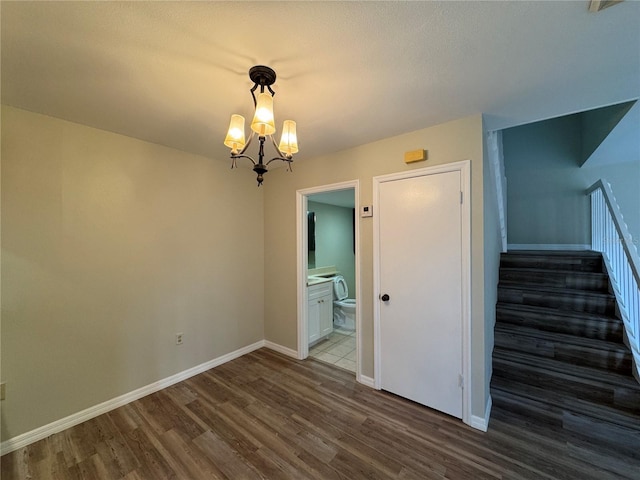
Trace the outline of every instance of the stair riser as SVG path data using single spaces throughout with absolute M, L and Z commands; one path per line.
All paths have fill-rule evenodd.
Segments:
M 597 368 L 625 375 L 632 375 L 632 358 L 630 353 L 626 352 L 597 349 L 546 340 L 529 336 L 515 335 L 495 330 L 495 346 L 514 351 L 524 352 L 565 362 L 571 364 Z
M 498 301 L 503 303 L 518 304 L 551 308 L 556 308 L 560 310 L 567 311 L 593 313 L 612 316 L 616 313 L 614 297 L 600 295 L 578 294 L 563 294 L 555 292 L 539 292 L 499 286 L 498 291 Z
M 622 343 L 623 339 L 623 326 L 621 321 L 612 321 L 584 319 L 577 313 L 575 318 L 568 316 L 552 315 L 545 312 L 541 313 L 532 312 L 513 309 L 505 309 L 497 307 L 496 320 L 499 323 L 505 323 L 533 328 L 548 332 L 567 334 L 606 341 Z
M 547 389 L 561 394 L 612 407 L 636 414 L 640 414 L 640 390 L 632 390 L 612 385 L 600 384 L 566 374 L 562 375 L 555 372 L 530 367 L 524 368 L 519 365 L 509 362 L 504 364 L 500 361 L 494 361 L 493 375 L 500 378 Z
M 579 257 L 529 256 L 514 254 L 509 254 L 501 256 L 501 267 L 514 268 L 527 268 L 557 270 L 570 270 L 582 272 L 604 273 L 602 259 L 597 257 L 591 257 L 583 258 Z
M 502 269 L 500 273 L 500 283 L 514 285 L 542 285 L 561 288 L 578 289 L 591 291 L 608 292 L 609 288 L 608 278 L 605 274 L 600 275 L 592 274 L 574 274 L 563 272 L 555 272 L 551 271 L 545 272 L 521 270 L 514 271 Z

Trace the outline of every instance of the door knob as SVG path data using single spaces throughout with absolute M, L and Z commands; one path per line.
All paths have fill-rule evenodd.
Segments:
M 390 297 L 388 294 L 382 294 L 380 297 L 381 300 L 385 302 L 389 301 Z

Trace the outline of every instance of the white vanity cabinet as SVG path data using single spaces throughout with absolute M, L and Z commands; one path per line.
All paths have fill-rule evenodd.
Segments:
M 328 281 L 308 286 L 308 334 L 309 344 L 313 343 L 322 338 L 330 334 L 333 330 L 333 303 L 332 282 Z

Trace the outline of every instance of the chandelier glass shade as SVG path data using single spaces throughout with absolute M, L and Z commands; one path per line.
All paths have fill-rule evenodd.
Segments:
M 228 131 L 223 144 L 231 149 L 232 169 L 237 166 L 236 161 L 240 158 L 247 158 L 254 164 L 253 170 L 257 175 L 258 187 L 263 183 L 263 175 L 268 171 L 268 165 L 272 162 L 277 160 L 287 162 L 288 170 L 291 171 L 292 156 L 299 151 L 297 142 L 296 123 L 292 120 L 284 120 L 281 138 L 278 145 L 272 137 L 276 132 L 275 121 L 273 110 L 273 97 L 275 93 L 270 86 L 275 83 L 276 75 L 275 71 L 269 67 L 260 65 L 250 68 L 249 77 L 255 83 L 250 91 L 253 98 L 255 109 L 254 115 L 250 125 L 251 130 L 249 138 L 245 141 L 245 117 L 234 113 L 231 117 Z M 257 161 L 245 153 L 252 141 L 257 135 L 259 144 Z M 264 159 L 264 144 L 268 137 L 277 155 L 265 162 Z M 255 91 L 259 88 L 260 90 L 256 98 Z
M 267 135 L 271 135 L 276 132 L 273 108 L 273 97 L 266 92 L 258 94 L 254 117 L 251 124 L 251 129 L 257 134 L 262 136 Z
M 228 132 L 224 142 L 224 144 L 232 150 L 231 154 L 237 153 L 245 147 L 245 134 L 244 129 L 245 119 L 241 115 L 233 114 L 231 120 Z

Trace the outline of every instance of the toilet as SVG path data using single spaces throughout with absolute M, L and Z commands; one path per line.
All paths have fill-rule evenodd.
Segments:
M 337 275 L 333 277 L 334 293 L 334 305 L 333 309 L 334 327 L 339 327 L 344 329 L 355 330 L 355 316 L 356 304 L 355 299 L 348 299 L 348 288 L 344 278 L 342 275 Z

